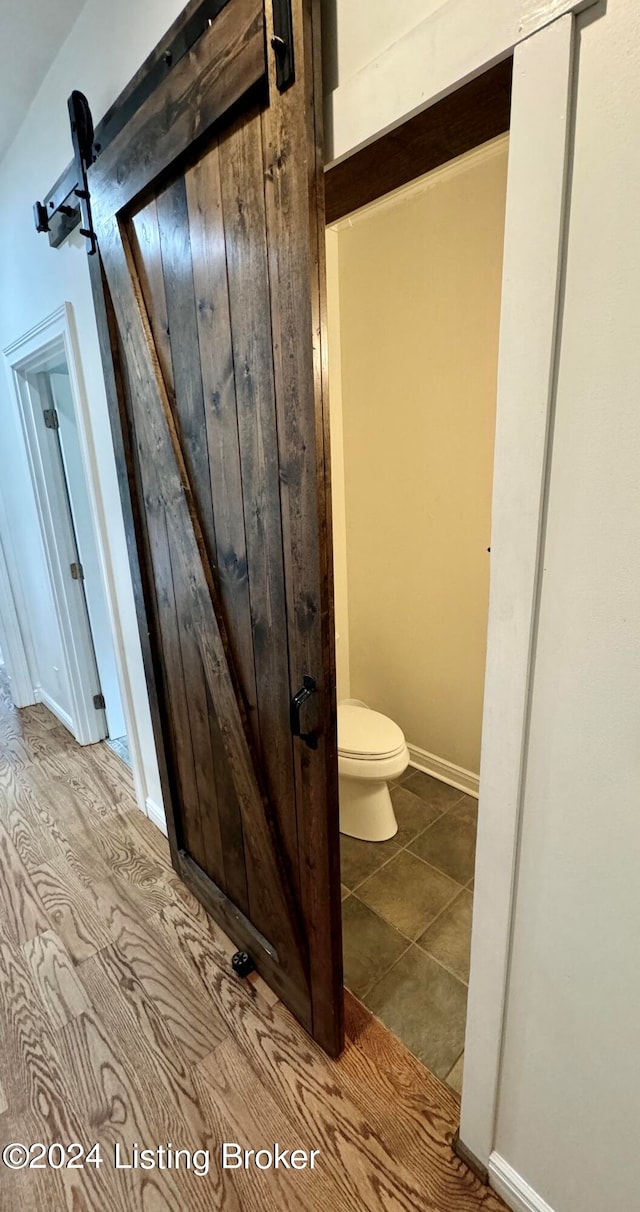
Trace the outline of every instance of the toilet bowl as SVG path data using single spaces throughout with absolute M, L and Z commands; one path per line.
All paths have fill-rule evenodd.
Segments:
M 389 718 L 360 704 L 343 702 L 338 705 L 338 765 L 341 832 L 362 840 L 383 841 L 394 836 L 398 829 L 387 781 L 398 777 L 405 771 L 409 762 L 409 753 L 402 730 Z

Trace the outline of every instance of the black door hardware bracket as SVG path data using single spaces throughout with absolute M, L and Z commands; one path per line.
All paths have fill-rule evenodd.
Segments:
M 299 738 L 311 749 L 315 750 L 318 746 L 318 738 L 317 733 L 313 732 L 302 733 L 301 728 L 301 708 L 316 691 L 317 687 L 315 679 L 308 675 L 304 675 L 302 688 L 292 697 L 290 705 L 290 723 L 292 735 Z
M 283 92 L 294 82 L 295 78 L 292 13 L 291 0 L 273 0 L 273 36 L 271 40 L 271 45 L 274 52 L 276 63 L 276 84 L 279 91 Z
M 97 240 L 92 224 L 90 197 L 87 179 L 87 170 L 96 158 L 94 143 L 94 128 L 89 104 L 85 95 L 78 90 L 74 90 L 68 100 L 71 134 L 76 164 L 81 187 L 76 186 L 75 195 L 79 200 L 81 217 L 83 224 L 79 232 L 87 240 L 87 250 L 89 255 L 94 255 L 97 249 Z

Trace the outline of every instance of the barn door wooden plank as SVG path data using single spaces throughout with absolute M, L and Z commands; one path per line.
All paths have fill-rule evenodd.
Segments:
M 189 480 L 194 492 L 208 550 L 215 551 L 215 537 L 202 379 L 199 373 L 199 344 L 186 192 L 184 176 L 179 176 L 158 194 L 156 201 L 164 286 L 173 375 L 173 384 L 175 400 L 174 414 L 178 427 Z
M 220 139 L 219 150 L 233 357 L 236 370 L 236 386 L 246 540 L 250 574 L 249 579 L 258 716 L 262 760 L 270 796 L 277 809 L 280 833 L 285 845 L 290 879 L 298 892 L 298 849 L 292 738 L 289 719 L 290 685 L 280 499 L 280 471 L 274 377 L 260 116 L 258 109 L 244 113 Z
M 255 740 L 259 740 L 256 715 L 256 695 L 252 629 L 236 399 L 234 358 L 232 346 L 218 144 L 217 140 L 185 175 L 194 280 L 196 290 L 200 369 L 206 406 L 205 414 L 212 496 L 214 507 L 215 550 L 220 595 L 226 618 L 235 620 L 231 640 L 235 665 L 240 678 L 245 705 Z
M 173 371 L 169 327 L 156 199 L 152 198 L 148 204 L 132 216 L 132 224 L 135 235 L 132 246 L 136 261 L 138 275 L 146 304 L 161 372 L 170 398 L 174 395 Z
M 167 698 L 167 709 L 172 721 L 172 734 L 180 738 L 174 757 L 175 776 L 178 781 L 180 802 L 186 806 L 187 843 L 194 839 L 193 856 L 246 915 L 249 910 L 242 823 L 226 757 L 202 669 L 190 634 L 179 636 L 166 524 L 163 516 L 164 534 L 154 540 L 166 543 L 166 551 L 162 556 L 156 549 L 155 560 L 159 564 L 158 589 L 163 606 L 170 596 L 171 608 L 159 614 L 159 631 L 165 654 L 165 665 L 174 672 Z M 162 375 L 170 401 L 175 401 L 172 341 L 181 344 L 183 322 L 178 300 L 173 299 L 173 311 L 178 313 L 171 325 L 165 283 L 165 263 L 171 256 L 163 258 L 157 202 L 154 198 L 132 216 L 132 249 Z M 186 645 L 188 650 L 184 663 L 190 667 L 187 679 L 190 689 L 189 704 L 186 696 L 184 671 L 175 664 Z M 200 808 L 209 808 L 210 820 L 205 832 L 200 821 Z M 190 736 L 190 707 L 196 718 L 197 736 Z M 212 519 L 212 538 L 215 542 L 215 526 Z M 203 407 L 201 426 L 207 421 Z M 181 275 L 174 271 L 174 282 Z M 196 774 L 196 751 L 199 768 Z M 195 377 L 190 370 L 189 381 Z
M 259 754 L 260 748 L 248 566 L 244 518 L 233 351 L 231 333 L 218 143 L 217 139 L 185 176 L 199 343 L 199 358 L 204 400 L 212 502 L 218 589 L 225 619 L 234 621 L 229 633 L 232 657 L 239 679 L 249 727 Z M 211 729 L 219 794 L 219 809 L 226 854 L 225 869 L 229 896 L 247 912 L 247 892 L 242 824 L 226 761 L 222 762 L 223 745 L 216 719 L 212 714 Z
M 227 883 L 206 683 L 194 637 L 189 626 L 181 626 L 181 583 L 174 579 L 170 542 L 163 510 L 151 510 L 147 507 L 147 528 L 154 557 L 160 640 L 167 670 L 167 708 L 172 720 L 172 734 L 178 739 L 174 754 L 174 766 L 185 808 L 185 840 L 196 860 L 226 893 Z M 160 203 L 154 199 L 132 218 L 133 234 L 132 249 L 166 392 L 181 416 L 183 435 L 189 445 L 192 473 L 200 471 L 208 488 L 208 461 L 206 447 L 203 453 L 199 436 L 204 426 L 203 394 L 193 387 L 199 381 L 188 369 L 188 357 L 198 351 L 189 340 L 189 312 L 195 330 L 195 299 L 190 275 L 184 274 L 185 234 L 186 201 L 184 190 L 166 190 Z M 246 883 L 232 879 L 240 906 L 247 911 Z M 202 810 L 207 814 L 207 828 L 203 829 Z M 204 496 L 212 524 L 211 504 Z M 161 226 L 165 233 L 163 255 Z
M 203 867 L 207 867 L 199 808 L 198 781 L 190 725 L 186 680 L 181 648 L 172 572 L 169 537 L 164 509 L 159 503 L 148 507 L 144 516 L 154 574 L 155 606 L 158 622 L 157 632 L 162 654 L 162 669 L 166 671 L 165 690 L 166 711 L 171 722 L 170 734 L 175 743 L 172 747 L 172 767 L 183 807 L 183 830 L 186 843 L 197 862 Z
M 242 817 L 222 737 L 208 686 L 206 688 L 211 746 L 213 758 L 217 801 L 217 812 L 223 851 L 224 883 L 223 887 L 231 901 L 241 909 L 247 917 L 250 912 L 247 871 L 251 869 L 251 859 L 245 848 Z
M 179 430 L 181 446 L 209 553 L 215 550 L 216 543 L 211 489 L 203 385 L 199 373 L 199 342 L 185 182 L 179 175 L 156 199 L 156 211 L 162 270 L 162 288 L 166 309 L 166 321 L 172 369 L 173 413 Z M 219 736 L 211 730 L 206 679 L 199 654 L 197 640 L 189 623 L 183 599 L 185 588 L 181 578 L 174 575 L 174 588 L 178 618 L 184 620 L 179 634 L 186 682 L 189 688 L 188 706 L 199 800 L 205 858 L 203 867 L 223 892 L 229 889 L 224 857 L 224 825 L 221 819 L 221 806 L 239 812 L 234 797 L 221 800 L 217 790 L 218 774 L 224 779 L 226 759 L 221 749 L 213 750 Z M 228 868 L 239 907 L 247 909 L 246 879 L 237 879 L 234 859 L 241 858 L 244 877 L 244 845 L 237 821 L 232 821 L 232 841 L 237 845 Z M 147 308 L 152 331 L 163 326 L 153 324 L 153 313 Z M 174 550 L 172 564 L 175 569 L 177 556 Z M 237 849 L 238 839 L 242 842 L 242 851 Z
M 265 156 L 265 188 L 279 450 L 289 646 L 293 692 L 307 673 L 316 677 L 319 693 L 311 703 L 307 727 L 317 729 L 319 752 L 314 756 L 300 743 L 296 743 L 296 795 L 306 810 L 299 816 L 300 848 L 306 859 L 302 872 L 301 894 L 310 947 L 310 981 L 315 1035 L 330 1053 L 338 1051 L 343 1037 L 341 948 L 335 944 L 341 929 L 340 903 L 325 892 L 339 885 L 339 853 L 332 555 L 330 525 L 327 392 L 323 393 L 323 374 L 325 318 L 324 213 L 321 107 L 301 104 L 299 98 L 320 95 L 321 81 L 319 8 L 306 0 L 292 0 L 296 88 L 278 93 L 272 63 L 269 68 L 270 103 L 262 115 Z M 315 433 L 316 460 L 306 456 L 308 435 Z M 273 36 L 271 4 L 266 5 L 267 41 Z M 304 147 L 306 159 L 291 152 Z
M 200 655 L 197 637 L 191 624 L 186 597 L 188 590 L 181 575 L 181 565 L 179 551 L 171 526 L 167 526 L 170 567 L 174 591 L 176 616 L 179 621 L 179 641 L 184 677 L 188 723 L 194 761 L 197 795 L 196 809 L 202 838 L 203 861 L 199 864 L 223 891 L 227 891 L 224 861 L 224 850 L 219 812 L 214 760 L 209 719 L 207 685 Z
M 188 590 L 183 599 L 183 611 L 188 611 L 230 766 L 243 820 L 245 848 L 257 877 L 249 889 L 251 917 L 270 924 L 269 937 L 283 970 L 300 989 L 306 989 L 306 955 L 296 907 L 278 852 L 281 844 L 272 810 L 258 782 L 220 624 L 216 588 L 208 572 L 203 538 L 166 390 L 161 376 L 140 288 L 136 279 L 135 260 L 115 218 L 100 220 L 99 230 L 101 254 L 133 386 L 136 431 L 144 437 L 145 457 L 142 476 L 146 473 L 145 497 L 155 496 L 165 509 L 172 550 L 178 556 L 179 576 Z

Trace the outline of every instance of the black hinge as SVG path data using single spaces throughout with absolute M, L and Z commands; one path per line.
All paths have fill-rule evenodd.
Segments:
M 78 562 L 75 562 L 70 565 L 70 571 L 72 579 L 77 580 L 84 580 L 84 573 L 83 569 L 82 564 Z
M 93 704 L 96 709 L 105 709 L 106 705 L 103 693 L 99 693 L 93 696 Z
M 279 91 L 283 92 L 294 82 L 295 78 L 291 0 L 273 0 L 273 18 L 274 32 L 271 43 L 276 59 L 276 83 Z
M 57 411 L 53 408 L 43 410 L 43 414 L 45 426 L 50 429 L 55 430 L 59 428 L 59 424 Z

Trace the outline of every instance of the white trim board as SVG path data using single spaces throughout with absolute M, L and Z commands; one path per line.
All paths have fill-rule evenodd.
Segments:
M 574 17 L 565 16 L 516 47 L 514 55 L 512 110 L 507 188 L 492 511 L 490 601 L 482 737 L 475 889 L 460 1140 L 486 1166 L 494 1145 L 505 1007 L 507 995 L 539 592 L 543 557 L 543 528 L 553 409 L 553 378 L 559 329 L 558 302 L 564 252 L 565 208 L 571 137 L 571 104 L 573 81 Z
M 410 755 L 410 765 L 423 772 L 478 799 L 479 789 L 479 776 L 469 771 L 418 747 L 408 743 L 408 747 Z
M 163 809 L 154 801 L 148 797 L 145 804 L 146 814 L 152 823 L 167 837 L 168 833 L 165 814 Z
M 553 1210 L 505 1160 L 498 1153 L 494 1152 L 490 1156 L 488 1166 L 490 1187 L 497 1192 L 513 1212 L 553 1212 Z
M 516 46 L 564 16 L 591 7 L 597 0 L 492 0 L 489 5 L 473 0 L 441 0 L 424 19 L 390 44 L 382 53 L 341 82 L 325 98 L 326 151 L 334 163 L 438 101 L 510 54 Z
M 40 686 L 34 688 L 34 698 L 36 703 L 41 703 L 59 720 L 70 733 L 74 736 L 74 728 L 73 721 L 68 713 Z

